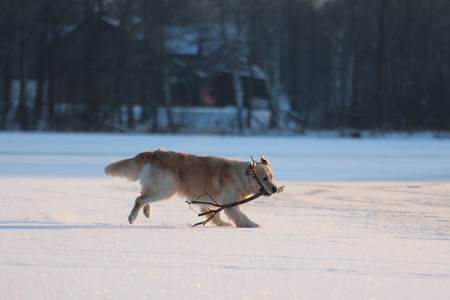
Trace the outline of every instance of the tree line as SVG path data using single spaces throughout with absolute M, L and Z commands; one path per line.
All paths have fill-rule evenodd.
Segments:
M 263 70 L 270 119 L 267 128 L 284 129 L 289 122 L 294 123 L 293 131 L 300 132 L 309 129 L 343 129 L 347 128 L 381 130 L 450 130 L 450 7 L 447 0 L 201 0 L 0 0 L 0 130 L 105 130 L 102 124 L 122 124 L 130 130 L 137 130 L 139 124 L 146 123 L 145 131 L 176 131 L 171 111 L 174 92 L 171 77 L 173 56 L 167 46 L 168 28 L 195 27 L 201 33 L 215 26 L 219 28 L 216 36 L 199 35 L 197 61 L 207 64 L 211 59 L 223 61 L 229 68 L 233 84 L 233 100 L 237 108 L 236 123 L 241 132 L 251 126 L 252 106 L 244 108 L 244 94 L 252 94 L 252 80 L 244 87 L 239 70 L 242 63 L 259 66 Z M 65 110 L 58 93 L 60 71 L 67 67 L 62 61 L 64 48 L 60 46 L 66 31 L 91 18 L 94 22 L 85 22 L 89 34 L 79 51 L 77 62 L 83 69 L 84 79 L 77 83 L 74 102 L 79 104 L 80 111 Z M 105 34 L 99 21 L 108 19 L 117 30 L 107 58 L 100 42 Z M 158 129 L 158 111 L 163 107 L 170 126 Z M 290 110 L 282 112 L 280 106 L 282 95 L 289 100 Z M 138 118 L 133 110 L 137 93 L 142 110 Z M 213 51 L 202 51 L 207 43 L 218 45 Z M 112 77 L 107 83 L 101 76 L 106 68 Z M 133 82 L 140 82 L 142 88 L 136 91 Z M 75 128 L 69 125 L 77 120 L 81 126 Z M 29 81 L 35 82 L 31 91 Z

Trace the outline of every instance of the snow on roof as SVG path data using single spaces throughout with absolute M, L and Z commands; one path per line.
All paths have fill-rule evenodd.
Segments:
M 266 76 L 265 72 L 259 67 L 255 65 L 249 66 L 248 65 L 243 63 L 240 67 L 239 71 L 239 75 L 243 77 L 252 77 L 259 80 L 265 80 Z M 217 71 L 225 73 L 231 73 L 231 69 L 227 66 L 223 66 L 219 68 L 218 67 Z
M 194 55 L 199 53 L 200 47 L 200 41 L 201 37 L 199 31 L 191 27 L 187 27 L 175 26 L 173 27 L 169 27 L 165 30 L 166 38 L 165 46 L 172 54 L 185 55 Z
M 165 46 L 172 54 L 179 55 L 195 55 L 201 52 L 204 54 L 209 54 L 215 51 L 223 45 L 220 32 L 221 28 L 218 24 L 213 25 L 183 26 L 170 26 L 165 29 L 166 39 Z
M 67 35 L 75 30 L 79 26 L 75 25 L 64 25 L 66 26 L 61 26 L 58 28 L 60 36 L 63 37 L 67 36 Z

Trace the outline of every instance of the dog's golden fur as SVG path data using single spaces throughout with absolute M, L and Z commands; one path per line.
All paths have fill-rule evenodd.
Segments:
M 143 152 L 132 158 L 110 163 L 104 170 L 107 175 L 115 177 L 124 177 L 132 181 L 140 180 L 142 187 L 141 195 L 136 198 L 135 205 L 130 214 L 129 219 L 130 225 L 135 221 L 141 208 L 144 208 L 144 214 L 149 218 L 151 214 L 151 207 L 149 203 L 169 199 L 178 194 L 191 200 L 195 195 L 199 195 L 206 191 L 210 195 L 220 204 L 225 204 L 242 200 L 258 191 L 260 187 L 253 175 L 256 175 L 269 196 L 277 191 L 277 187 L 273 182 L 273 173 L 270 168 L 268 160 L 261 155 L 261 162 L 255 163 L 234 159 L 229 159 L 213 156 L 200 156 L 163 150 L 159 150 Z M 255 227 L 260 226 L 252 221 L 241 211 L 239 205 L 225 210 L 228 217 L 237 227 Z M 219 213 L 212 220 L 217 226 L 227 226 L 232 225 L 222 220 Z M 207 212 L 207 207 L 201 207 L 202 212 Z

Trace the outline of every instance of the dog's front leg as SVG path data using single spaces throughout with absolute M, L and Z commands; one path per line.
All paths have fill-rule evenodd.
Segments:
M 263 227 L 258 224 L 250 220 L 241 210 L 239 206 L 235 206 L 227 209 L 225 209 L 225 212 L 228 217 L 236 226 L 237 227 Z
M 221 217 L 221 213 L 219 211 L 211 220 L 211 222 L 215 224 L 217 226 L 232 226 L 232 224 L 227 222 L 223 221 Z M 210 210 L 207 208 L 201 208 L 201 212 L 204 213 L 206 213 Z M 210 217 L 211 214 L 208 214 L 204 216 L 206 217 Z

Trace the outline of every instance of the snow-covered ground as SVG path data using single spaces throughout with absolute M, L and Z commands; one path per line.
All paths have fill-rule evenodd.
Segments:
M 347 139 L 305 137 L 226 137 L 196 136 L 0 133 L 0 299 L 346 299 L 450 299 L 450 141 L 427 138 Z M 260 198 L 246 205 L 243 210 L 264 228 L 248 229 L 207 226 L 194 228 L 189 227 L 200 220 L 182 198 L 154 204 L 152 219 L 139 218 L 134 225 L 128 225 L 127 216 L 140 189 L 137 184 L 108 178 L 103 174 L 103 168 L 108 162 L 133 156 L 138 152 L 159 147 L 202 155 L 210 154 L 247 159 L 263 154 L 269 159 L 279 184 L 287 186 L 283 193 L 270 198 Z

